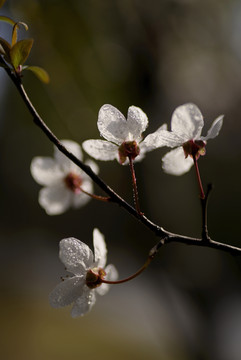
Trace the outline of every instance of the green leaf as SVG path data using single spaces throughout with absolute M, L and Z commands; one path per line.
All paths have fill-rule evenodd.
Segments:
M 11 45 L 4 39 L 0 37 L 0 54 L 3 55 L 4 59 L 9 63 L 11 63 L 10 55 Z
M 16 24 L 15 23 L 15 21 L 8 17 L 4 16 L 0 16 L 0 21 L 3 21 L 8 23 L 12 25 Z
M 5 1 L 6 0 L 0 0 L 0 8 L 4 5 Z
M 27 24 L 26 24 L 22 22 L 19 22 L 15 23 L 13 28 L 12 35 L 12 46 L 14 46 L 16 44 L 17 40 L 17 32 L 19 28 L 19 25 L 23 25 L 26 31 L 28 30 L 28 28 Z
M 40 67 L 36 66 L 24 66 L 23 69 L 24 71 L 24 69 L 32 71 L 39 79 L 40 80 L 44 83 L 48 84 L 50 80 L 49 75 L 47 72 L 47 71 Z
M 31 50 L 33 43 L 33 39 L 25 39 L 19 41 L 11 48 L 10 52 L 11 64 L 13 65 L 14 69 L 17 69 L 19 65 L 22 65 L 27 59 Z

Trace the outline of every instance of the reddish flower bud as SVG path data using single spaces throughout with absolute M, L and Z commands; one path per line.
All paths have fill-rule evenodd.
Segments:
M 72 172 L 68 174 L 64 179 L 65 184 L 67 187 L 69 189 L 75 193 L 79 193 L 80 191 L 80 187 L 82 183 L 82 178 L 78 175 Z
M 133 161 L 140 153 L 140 148 L 137 144 L 136 141 L 125 141 L 120 145 L 118 150 L 119 154 L 119 160 L 122 165 L 126 160 L 127 157 L 132 159 Z
M 204 156 L 206 152 L 205 148 L 206 144 L 204 141 L 200 140 L 189 140 L 182 145 L 183 147 L 184 152 L 186 159 L 188 156 L 189 155 L 198 159 L 200 155 Z
M 106 272 L 101 268 L 95 268 L 88 270 L 86 276 L 86 285 L 91 289 L 93 289 L 100 286 L 102 284 L 102 280 L 106 274 Z

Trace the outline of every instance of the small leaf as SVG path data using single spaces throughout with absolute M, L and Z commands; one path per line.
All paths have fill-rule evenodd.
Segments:
M 10 53 L 11 62 L 15 70 L 16 69 L 17 69 L 19 65 L 22 65 L 27 59 L 31 50 L 33 43 L 33 39 L 25 39 L 19 41 L 11 48 Z
M 9 63 L 11 63 L 10 55 L 11 45 L 4 39 L 0 37 L 0 54 L 3 55 L 4 59 Z
M 0 0 L 0 8 L 4 5 L 5 1 L 6 0 Z
M 27 24 L 26 24 L 22 22 L 19 22 L 15 23 L 13 28 L 12 35 L 12 46 L 14 46 L 16 44 L 17 40 L 17 32 L 19 28 L 19 25 L 23 25 L 26 31 L 28 30 L 28 28 Z
M 16 24 L 15 23 L 15 21 L 8 17 L 4 16 L 0 16 L 0 21 L 3 21 L 8 23 L 12 25 Z
M 48 74 L 47 71 L 46 72 L 43 68 L 36 66 L 24 66 L 23 69 L 24 71 L 24 69 L 32 71 L 42 82 L 47 84 L 48 82 L 49 84 L 50 79 Z

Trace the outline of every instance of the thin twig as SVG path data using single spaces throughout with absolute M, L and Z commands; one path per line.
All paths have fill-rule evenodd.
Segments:
M 130 169 L 132 180 L 133 188 L 134 200 L 136 211 L 140 214 L 138 215 L 142 215 L 140 208 L 138 192 L 136 178 L 134 166 L 132 157 L 130 155 L 129 157 L 129 163 Z
M 186 244 L 188 245 L 203 246 L 225 251 L 233 255 L 241 255 L 241 248 L 235 247 L 230 245 L 217 242 L 210 239 L 209 242 L 203 242 L 202 239 L 194 238 L 172 233 L 155 224 L 144 215 L 140 216 L 138 212 L 103 181 L 98 175 L 94 173 L 92 169 L 81 161 L 73 154 L 66 149 L 60 141 L 47 126 L 35 109 L 28 96 L 22 84 L 21 79 L 11 72 L 10 68 L 5 68 L 5 70 L 12 81 L 15 85 L 19 93 L 33 118 L 34 122 L 45 134 L 54 145 L 64 154 L 88 175 L 93 181 L 97 185 L 110 197 L 112 201 L 116 203 L 137 219 L 156 235 L 161 238 L 161 239 L 157 246 L 158 250 L 162 246 L 172 242 L 176 242 Z M 3 66 L 5 63 L 0 55 L 0 62 Z

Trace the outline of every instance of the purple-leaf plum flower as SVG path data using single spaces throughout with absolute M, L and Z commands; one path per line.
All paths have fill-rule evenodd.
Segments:
M 164 129 L 160 129 L 155 133 L 148 136 L 147 147 L 151 144 L 157 148 L 161 146 L 167 146 L 175 149 L 167 153 L 162 159 L 162 167 L 165 172 L 174 175 L 181 175 L 189 171 L 192 165 L 194 164 L 193 158 L 194 156 L 197 160 L 200 155 L 204 155 L 207 140 L 214 138 L 218 135 L 223 123 L 223 115 L 219 116 L 212 124 L 210 129 L 208 131 L 206 136 L 201 136 L 202 129 L 204 125 L 203 117 L 198 107 L 191 103 L 187 103 L 176 108 L 172 116 L 171 123 L 171 132 Z
M 107 293 L 110 285 L 102 282 L 103 279 L 110 281 L 114 281 L 119 277 L 116 269 L 113 264 L 106 266 L 107 252 L 105 241 L 103 236 L 98 229 L 94 229 L 93 234 L 94 255 L 90 248 L 84 243 L 79 240 L 72 237 L 64 239 L 60 241 L 60 247 L 59 256 L 68 271 L 75 275 L 65 279 L 55 287 L 55 289 L 49 294 L 50 305 L 55 308 L 58 308 L 73 304 L 71 313 L 72 317 L 82 316 L 91 310 L 96 301 L 96 294 L 103 295 Z
M 44 186 L 39 193 L 39 203 L 45 210 L 48 215 L 56 215 L 61 214 L 71 207 L 78 208 L 86 204 L 91 198 L 91 197 L 83 192 L 84 191 L 90 194 L 93 194 L 93 184 L 90 178 L 76 165 L 63 154 L 54 146 L 54 157 L 36 157 L 32 160 L 30 169 L 33 177 L 38 184 Z M 65 147 L 79 159 L 82 160 L 83 156 L 80 146 L 75 142 L 68 140 L 63 140 L 62 143 Z M 85 162 L 91 167 L 94 172 L 98 173 L 98 167 L 93 161 L 89 160 Z
M 145 113 L 140 108 L 133 106 L 129 107 L 128 111 L 127 120 L 124 116 L 118 109 L 111 105 L 106 104 L 101 107 L 99 112 L 97 124 L 100 134 L 100 135 L 107 140 L 93 140 L 93 139 L 84 141 L 82 145 L 84 150 L 92 157 L 98 160 L 104 160 L 104 161 L 117 159 L 122 164 L 128 164 L 128 157 L 132 160 L 138 161 L 142 160 L 146 152 L 153 150 L 155 147 L 150 142 L 146 142 L 147 138 L 143 140 L 142 134 L 146 129 L 148 125 L 148 119 Z M 165 124 L 158 130 L 167 128 Z

